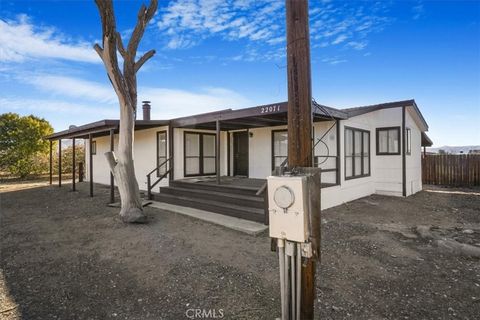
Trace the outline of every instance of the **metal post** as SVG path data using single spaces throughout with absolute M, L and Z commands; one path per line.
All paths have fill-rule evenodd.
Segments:
M 297 167 L 312 167 L 312 126 L 311 105 L 312 101 L 311 86 L 310 53 L 309 34 L 308 0 L 286 0 L 287 49 L 288 108 L 288 163 L 290 168 Z M 301 319 L 306 320 L 313 319 L 314 312 L 316 262 L 314 258 L 303 257 L 301 269 L 301 304 L 300 309 Z M 311 212 L 312 234 L 319 234 L 319 230 L 313 231 L 313 227 L 319 229 L 320 225 L 317 220 L 317 214 Z
M 336 145 L 337 149 L 336 157 L 337 155 L 336 162 L 336 170 L 337 168 L 336 175 L 336 184 L 339 185 L 340 185 L 341 175 L 341 169 L 340 171 L 341 163 L 341 156 L 340 137 L 341 133 L 340 126 L 340 120 L 337 120 L 336 123 L 336 137 L 337 141 Z
M 72 138 L 72 191 L 76 191 L 76 167 L 75 150 L 75 142 L 76 144 L 75 138 Z
M 90 197 L 93 197 L 93 166 L 92 143 L 92 134 L 89 134 L 89 177 L 90 193 Z
M 231 164 L 230 157 L 230 152 L 231 147 L 230 142 L 230 133 L 231 132 L 227 131 L 227 176 L 230 176 L 230 168 Z
M 114 177 L 111 171 L 110 173 L 110 203 L 114 203 L 115 202 L 114 187 Z M 110 129 L 110 151 L 114 152 L 114 129 Z
M 62 141 L 63 140 L 59 139 L 59 143 L 58 164 L 58 176 L 59 174 L 58 181 L 58 186 L 61 187 L 62 181 L 62 157 L 61 153 L 62 145 Z
M 53 179 L 52 174 L 53 176 L 53 164 L 52 153 L 53 143 L 51 139 L 50 141 L 49 158 L 49 184 L 52 185 Z
M 405 198 L 407 194 L 406 183 L 406 148 L 405 133 L 406 129 L 405 124 L 405 116 L 406 108 L 404 105 L 402 108 L 402 132 L 401 136 L 402 154 L 402 194 Z
M 221 142 L 220 135 L 220 121 L 218 120 L 216 120 L 216 159 L 215 157 L 216 163 L 216 180 L 217 184 L 220 184 L 220 140 Z
M 169 163 L 168 163 L 170 170 L 171 168 L 169 175 L 169 181 L 173 181 L 174 179 L 173 165 L 174 159 L 174 129 L 171 124 L 169 124 L 168 133 L 168 148 L 169 152 L 168 156 L 170 159 Z

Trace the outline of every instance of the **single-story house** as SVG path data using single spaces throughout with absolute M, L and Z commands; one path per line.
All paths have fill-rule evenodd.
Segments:
M 258 221 L 265 221 L 264 200 L 259 191 L 263 190 L 265 178 L 271 174 L 273 169 L 285 163 L 287 155 L 287 103 L 283 102 L 234 110 L 230 109 L 167 120 L 150 120 L 150 102 L 143 102 L 143 120 L 136 120 L 134 152 L 135 170 L 140 189 L 152 198 L 163 202 L 203 209 Z M 422 190 L 421 159 L 422 147 L 431 145 L 431 141 L 425 133 L 429 128 L 414 99 L 373 105 L 344 109 L 337 109 L 312 102 L 314 141 L 314 166 L 322 168 L 321 204 L 324 209 L 373 194 L 397 196 L 408 196 Z M 115 149 L 118 141 L 118 120 L 103 120 L 55 133 L 47 137 L 50 141 L 65 139 L 86 139 L 86 179 L 91 182 L 90 192 L 93 197 L 93 182 L 114 185 L 104 153 Z

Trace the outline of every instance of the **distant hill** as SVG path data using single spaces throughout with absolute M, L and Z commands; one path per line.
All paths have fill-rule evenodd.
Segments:
M 472 150 L 480 150 L 480 145 L 475 145 L 477 146 L 445 146 L 433 148 L 429 147 L 426 148 L 427 152 L 438 153 L 439 153 L 439 150 L 444 150 L 446 153 L 451 154 L 467 154 Z

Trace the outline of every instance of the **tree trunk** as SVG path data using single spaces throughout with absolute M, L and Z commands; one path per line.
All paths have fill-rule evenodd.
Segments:
M 111 171 L 116 181 L 120 193 L 121 205 L 120 216 L 124 222 L 133 223 L 142 223 L 147 221 L 143 211 L 138 184 L 135 174 L 133 155 L 135 116 L 137 100 L 137 85 L 136 74 L 143 64 L 155 54 L 154 50 L 147 51 L 137 62 L 135 60 L 139 43 L 147 25 L 157 10 L 157 0 L 151 0 L 149 7 L 141 6 L 138 15 L 138 20 L 126 49 L 124 46 L 120 35 L 116 30 L 116 26 L 112 0 L 95 0 L 102 21 L 103 41 L 103 49 L 97 43 L 94 47 L 104 64 L 109 78 L 118 97 L 120 108 L 119 143 L 118 148 L 118 159 L 113 151 L 105 153 Z M 118 65 L 117 52 L 121 54 L 124 61 L 122 74 Z

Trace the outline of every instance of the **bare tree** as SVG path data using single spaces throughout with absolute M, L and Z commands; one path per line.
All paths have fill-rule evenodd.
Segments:
M 143 64 L 155 54 L 155 50 L 150 50 L 136 61 L 137 50 L 147 25 L 157 11 L 158 0 L 151 0 L 149 7 L 142 5 L 138 13 L 137 22 L 127 46 L 124 46 L 120 35 L 117 31 L 112 0 L 95 0 L 101 19 L 103 35 L 103 48 L 96 43 L 94 48 L 104 63 L 107 74 L 118 97 L 120 110 L 119 142 L 117 154 L 108 151 L 105 155 L 118 187 L 121 200 L 121 207 L 120 216 L 124 222 L 139 223 L 146 221 L 140 198 L 138 183 L 135 174 L 133 158 L 134 128 L 135 124 L 137 101 L 137 81 L 136 74 Z M 118 51 L 123 59 L 123 71 L 120 70 L 117 57 Z

